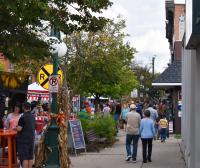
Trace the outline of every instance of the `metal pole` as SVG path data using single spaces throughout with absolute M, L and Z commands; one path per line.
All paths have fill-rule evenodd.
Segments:
M 53 75 L 58 75 L 58 53 L 57 53 L 53 55 Z M 52 113 L 56 114 L 57 112 L 57 93 L 52 93 Z M 51 36 L 55 36 L 56 37 L 60 40 L 60 33 L 59 31 L 55 31 L 57 30 L 53 27 L 52 26 L 51 32 Z
M 58 56 L 59 55 L 55 54 L 53 56 L 53 75 L 58 75 Z M 52 113 L 56 114 L 57 112 L 57 93 L 52 93 Z
M 154 69 L 155 61 L 155 57 L 153 57 L 152 60 L 152 74 L 154 79 L 154 72 L 155 74 Z
M 45 144 L 49 147 L 50 147 L 52 151 L 53 152 L 49 153 L 47 161 L 47 167 L 50 168 L 58 168 L 60 167 L 59 160 L 58 140 L 58 135 L 59 129 L 57 125 L 56 124 L 56 119 L 54 118 L 52 118 L 51 124 L 46 133 L 45 138 Z M 53 58 L 53 75 L 57 75 L 58 73 L 58 53 L 54 54 L 52 58 Z M 52 109 L 52 113 L 56 114 L 57 112 L 57 93 L 52 93 L 52 103 L 51 107 Z M 51 36 L 54 36 L 60 39 L 60 33 L 53 28 L 51 30 Z

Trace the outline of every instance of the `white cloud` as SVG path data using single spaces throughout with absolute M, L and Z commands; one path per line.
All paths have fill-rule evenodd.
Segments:
M 127 27 L 125 30 L 126 33 L 130 34 L 130 37 L 128 39 L 133 47 L 134 47 L 140 52 L 136 54 L 136 61 L 141 62 L 141 61 L 145 64 L 151 64 L 151 60 L 154 55 L 156 55 L 155 66 L 156 71 L 159 72 L 163 71 L 165 69 L 170 58 L 169 47 L 168 41 L 165 37 L 165 1 L 149 0 L 113 0 L 113 5 L 111 8 L 104 12 L 104 15 L 110 18 L 116 18 L 120 13 L 126 21 Z
M 134 41 L 132 42 L 136 48 L 138 52 L 136 55 L 136 60 L 139 62 L 141 62 L 146 65 L 147 63 L 147 65 L 151 64 L 151 60 L 154 55 L 156 55 L 155 64 L 155 70 L 156 72 L 160 71 L 159 72 L 165 69 L 166 65 L 169 61 L 169 45 L 167 40 L 163 35 L 161 31 L 157 30 L 150 30 L 145 33 L 145 34 L 134 39 Z
M 120 14 L 124 15 L 122 16 L 125 17 L 127 19 L 128 19 L 128 15 L 129 15 L 128 11 L 121 5 L 117 3 L 114 3 L 111 9 L 104 11 L 104 15 L 107 17 L 111 18 L 115 18 Z

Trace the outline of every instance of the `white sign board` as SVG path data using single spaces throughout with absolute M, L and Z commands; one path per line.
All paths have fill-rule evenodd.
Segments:
M 178 111 L 178 117 L 182 117 L 182 111 Z
M 133 98 L 137 98 L 138 96 L 138 91 L 139 90 L 135 89 L 131 92 L 131 97 Z
M 186 29 L 185 27 L 186 33 L 186 45 L 187 45 L 189 41 L 192 34 L 193 25 L 192 21 L 193 23 L 193 0 L 186 0 Z
M 185 31 L 185 16 L 181 15 L 179 18 L 179 40 L 182 41 L 183 39 L 183 38 Z
M 59 89 L 58 82 L 58 75 L 52 75 L 50 76 L 49 77 L 49 92 L 54 93 L 58 93 L 58 87 Z

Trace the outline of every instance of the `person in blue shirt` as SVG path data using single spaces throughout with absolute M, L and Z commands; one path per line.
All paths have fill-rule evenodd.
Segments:
M 142 110 L 142 108 L 143 108 L 141 103 L 137 100 L 136 103 L 136 112 L 140 114 L 142 120 L 143 117 Z
M 152 152 L 152 147 L 153 137 L 155 136 L 155 132 L 154 121 L 150 118 L 150 114 L 151 115 L 149 110 L 146 110 L 144 113 L 144 117 L 141 121 L 140 128 L 140 132 L 142 143 L 143 159 L 143 163 L 147 163 L 147 159 L 150 162 L 152 162 L 151 158 Z M 148 153 L 147 150 L 147 146 L 148 148 Z
M 124 103 L 126 104 L 123 104 L 121 116 L 122 117 L 119 117 L 123 119 L 124 129 L 126 130 L 127 119 L 127 115 L 130 110 L 130 109 L 128 105 L 129 104 Z

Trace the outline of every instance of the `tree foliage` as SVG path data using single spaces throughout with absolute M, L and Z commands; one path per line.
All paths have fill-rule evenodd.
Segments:
M 152 98 L 161 96 L 160 95 L 160 91 L 159 93 L 158 89 L 154 88 L 152 85 L 153 80 L 160 75 L 159 74 L 159 73 L 154 74 L 154 77 L 153 75 L 150 70 L 151 70 L 151 67 L 145 66 L 144 67 L 137 64 L 132 63 L 132 70 L 135 74 L 137 78 L 138 81 L 140 81 L 140 86 L 138 88 L 140 92 L 146 93 Z M 141 76 L 143 76 L 143 78 L 141 81 Z
M 0 62 L 0 71 L 5 71 L 5 65 L 4 64 Z
M 138 81 L 142 82 L 144 84 L 145 84 L 146 89 L 147 87 L 150 88 L 152 84 L 154 78 L 153 77 L 152 73 L 150 71 L 151 68 L 147 66 L 144 66 L 144 67 L 137 64 L 133 65 L 132 63 L 132 69 L 135 74 L 136 74 Z M 142 81 L 141 81 L 140 77 L 141 78 L 142 75 L 143 77 Z
M 67 39 L 67 45 L 71 44 L 70 47 L 72 51 L 68 66 L 67 75 L 69 82 L 70 86 L 74 91 L 85 95 L 92 94 L 97 98 L 101 96 L 107 96 L 118 97 L 122 95 L 128 94 L 137 84 L 137 82 L 132 71 L 130 67 L 131 61 L 134 57 L 135 49 L 131 47 L 128 43 L 124 44 L 124 40 L 127 35 L 122 32 L 122 29 L 125 28 L 125 21 L 120 19 L 117 23 L 110 21 L 105 27 L 102 31 L 85 33 L 83 32 L 79 33 L 75 33 Z
M 45 63 L 49 63 L 50 61 L 50 59 L 41 60 L 37 60 L 31 59 L 28 57 L 24 57 L 24 59 L 20 60 L 17 61 L 14 65 L 14 72 L 20 74 L 27 75 L 27 74 L 31 75 L 35 75 L 35 77 L 38 72 L 41 66 L 45 64 Z
M 44 0 L 1 0 L 0 5 L 0 51 L 3 52 L 6 57 L 13 61 L 17 61 L 24 58 L 22 56 L 28 57 L 34 59 L 40 59 L 49 56 L 46 43 L 43 43 L 42 36 L 47 33 L 49 27 L 54 26 L 59 30 L 66 34 L 70 34 L 74 31 L 81 30 L 92 31 L 96 31 L 102 28 L 105 24 L 107 20 L 102 17 L 98 17 L 94 16 L 94 13 L 101 13 L 102 9 L 105 9 L 112 4 L 109 0 Z

